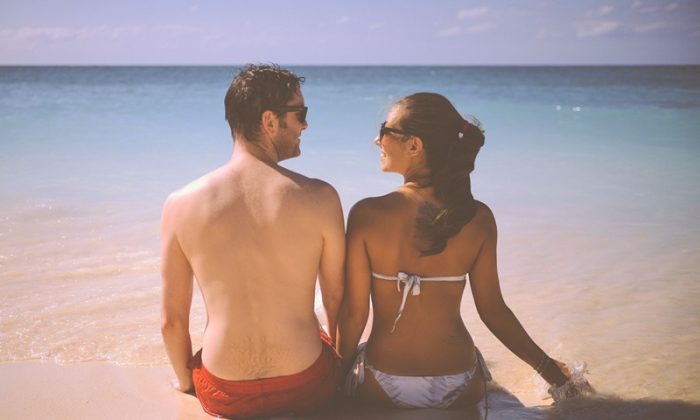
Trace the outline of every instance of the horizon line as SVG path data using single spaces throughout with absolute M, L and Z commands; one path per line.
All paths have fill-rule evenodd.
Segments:
M 269 61 L 264 62 L 229 63 L 219 64 L 155 63 L 61 63 L 0 63 L 0 67 L 239 67 L 251 64 L 277 64 L 281 66 L 296 67 L 654 67 L 695 66 L 700 66 L 700 63 L 665 63 L 661 64 L 649 63 L 563 63 L 541 64 L 439 64 L 331 64 L 309 63 L 305 64 L 295 63 L 277 63 Z

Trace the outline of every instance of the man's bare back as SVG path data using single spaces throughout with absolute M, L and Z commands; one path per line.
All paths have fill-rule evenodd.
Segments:
M 315 282 L 323 252 L 324 238 L 342 234 L 342 216 L 335 191 L 324 182 L 307 178 L 278 166 L 272 166 L 248 155 L 235 156 L 230 163 L 194 182 L 172 196 L 170 205 L 176 206 L 175 229 L 183 251 L 191 265 L 206 302 L 208 321 L 203 343 L 202 359 L 208 370 L 224 379 L 249 379 L 293 374 L 309 366 L 319 355 L 321 346 L 318 337 L 318 321 L 314 312 Z
M 282 377 L 299 373 L 317 363 L 324 353 L 319 333 L 319 323 L 314 310 L 315 286 L 318 277 L 331 339 L 335 336 L 337 313 L 342 299 L 345 246 L 343 214 L 337 192 L 324 181 L 308 178 L 279 166 L 278 161 L 298 156 L 301 133 L 307 126 L 304 99 L 297 85 L 282 104 L 259 109 L 259 114 L 245 125 L 237 117 L 229 119 L 235 138 L 234 150 L 229 162 L 172 194 L 165 203 L 161 222 L 163 295 L 162 328 L 166 349 L 183 391 L 191 391 L 193 384 L 190 363 L 193 359 L 189 331 L 189 316 L 195 277 L 203 295 L 208 317 L 201 354 L 201 365 L 218 379 L 233 381 Z M 212 407 L 206 408 L 198 387 L 197 394 L 206 410 L 211 413 L 228 415 Z M 258 74 L 280 71 L 257 66 Z M 237 92 L 259 88 L 252 85 Z M 229 92 L 237 89 L 236 78 Z M 256 135 L 253 141 L 245 135 Z

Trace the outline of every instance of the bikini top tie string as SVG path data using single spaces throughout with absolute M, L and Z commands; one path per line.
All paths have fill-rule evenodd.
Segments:
M 420 287 L 421 277 L 417 275 L 410 275 L 400 271 L 397 275 L 397 291 L 401 292 L 401 283 L 405 283 L 404 284 L 402 299 L 401 305 L 400 305 L 397 317 L 395 319 L 391 332 L 393 333 L 396 327 L 397 323 L 401 317 L 406 303 L 409 291 L 411 292 L 411 295 L 415 296 L 420 295 Z
M 402 300 L 391 331 L 393 333 L 405 307 L 409 292 L 414 296 L 421 295 L 420 285 L 422 281 L 462 281 L 466 280 L 467 275 L 457 276 L 448 276 L 422 277 L 418 275 L 410 274 L 403 272 L 398 272 L 396 276 L 388 276 L 372 272 L 372 276 L 379 279 L 384 280 L 396 281 L 397 291 L 402 294 Z M 402 293 L 401 286 L 402 282 L 404 286 Z

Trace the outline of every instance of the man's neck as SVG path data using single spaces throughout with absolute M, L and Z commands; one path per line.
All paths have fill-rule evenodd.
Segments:
M 277 165 L 279 161 L 277 152 L 270 142 L 266 142 L 262 140 L 254 142 L 249 141 L 244 138 L 238 137 L 234 142 L 234 146 L 231 159 L 232 160 L 238 157 L 248 156 L 270 165 Z

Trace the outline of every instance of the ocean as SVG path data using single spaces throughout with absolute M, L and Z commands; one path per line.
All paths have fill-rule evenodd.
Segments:
M 282 163 L 288 168 L 330 182 L 339 192 L 345 214 L 358 199 L 387 193 L 401 184 L 401 177 L 379 171 L 379 152 L 372 142 L 393 101 L 418 90 L 444 93 L 464 115 L 477 117 L 486 132 L 486 143 L 478 157 L 472 179 L 474 196 L 492 207 L 499 227 L 499 271 L 505 300 L 537 343 L 555 357 L 566 362 L 586 361 L 590 381 L 599 391 L 627 399 L 652 398 L 700 402 L 700 112 L 700 66 L 604 67 L 291 67 L 307 79 L 302 89 L 309 109 L 309 128 L 302 134 L 302 156 Z M 102 361 L 124 365 L 166 365 L 159 327 L 159 221 L 161 205 L 170 192 L 228 160 L 233 146 L 224 116 L 223 97 L 238 66 L 220 67 L 0 67 L 0 363 L 35 360 L 63 363 Z M 461 311 L 496 380 L 528 405 L 548 404 L 544 386 L 531 369 L 508 351 L 480 322 L 467 288 Z M 196 294 L 192 311 L 194 344 L 198 347 L 206 317 L 200 295 Z

